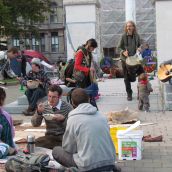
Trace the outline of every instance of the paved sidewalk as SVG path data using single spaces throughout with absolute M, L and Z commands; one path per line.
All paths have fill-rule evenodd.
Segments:
M 172 172 L 172 127 L 171 123 L 172 119 L 172 112 L 167 112 L 163 113 L 163 107 L 161 99 L 161 95 L 159 91 L 159 86 L 156 77 L 155 80 L 151 81 L 154 91 L 150 96 L 151 111 L 150 113 L 140 112 L 139 113 L 140 120 L 143 122 L 151 122 L 156 123 L 155 125 L 147 126 L 142 127 L 145 135 L 151 134 L 153 136 L 163 135 L 163 142 L 159 143 L 144 143 L 143 146 L 144 149 L 143 154 L 143 159 L 140 161 L 121 161 L 117 164 L 122 168 L 122 172 Z M 126 99 L 125 87 L 124 86 L 123 79 L 113 79 L 111 80 L 105 80 L 105 82 L 100 82 L 99 85 L 101 96 L 100 100 L 98 100 L 98 104 L 99 110 L 105 113 L 114 110 L 119 110 L 124 109 L 127 107 L 133 110 L 137 110 L 137 98 L 136 100 L 137 95 L 136 82 L 132 84 L 134 95 L 133 93 L 134 98 L 133 101 L 129 102 Z M 19 91 L 19 87 L 17 86 L 15 87 L 8 87 L 7 94 L 8 95 L 7 100 L 8 103 L 15 100 L 18 96 L 23 95 Z M 31 133 L 21 131 L 16 131 L 16 137 L 25 137 Z M 26 117 L 19 115 L 15 115 L 12 117 L 19 119 L 21 118 L 28 122 L 30 121 L 30 117 Z M 44 134 L 44 133 L 35 132 L 30 134 L 36 134 L 36 136 L 40 136 Z
M 159 90 L 159 84 L 156 78 L 150 82 L 152 83 L 154 91 L 150 96 L 151 112 L 149 113 L 142 112 L 138 112 L 141 122 L 150 122 L 157 123 L 154 125 L 146 126 L 142 127 L 145 135 L 151 134 L 153 136 L 163 135 L 163 142 L 149 143 L 143 143 L 143 148 L 144 148 L 142 160 L 138 161 L 121 161 L 117 164 L 122 168 L 122 172 L 172 172 L 172 124 L 171 126 L 172 120 L 172 112 L 162 112 L 163 108 L 161 98 L 161 94 Z M 114 110 L 119 110 L 124 109 L 127 107 L 133 110 L 137 110 L 137 95 L 136 82 L 132 84 L 134 95 L 133 93 L 134 98 L 133 101 L 129 102 L 126 99 L 125 87 L 124 86 L 123 79 L 116 79 L 112 80 L 106 80 L 103 84 L 103 82 L 99 83 L 100 91 L 102 96 L 98 103 L 99 110 L 105 113 Z

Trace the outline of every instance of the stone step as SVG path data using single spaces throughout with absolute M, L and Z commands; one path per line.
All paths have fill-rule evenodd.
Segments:
M 28 101 L 26 96 L 24 95 L 20 97 L 16 100 L 18 101 L 18 105 L 28 105 Z
M 172 85 L 166 83 L 165 85 L 164 83 L 164 89 L 165 93 L 172 93 Z
M 18 103 L 18 105 L 28 105 L 28 101 L 26 96 L 24 95 L 22 96 L 17 99 Z M 43 102 L 47 100 L 47 96 L 46 96 L 39 101 L 43 101 Z
M 5 106 L 4 108 L 8 113 L 13 114 L 22 114 L 22 112 L 29 106 L 27 105 L 18 105 L 18 101 L 14 101 L 16 102 L 13 102 Z
M 7 105 L 6 105 L 4 109 L 11 114 L 22 114 L 23 111 L 28 108 L 28 102 L 26 97 L 25 95 L 20 97 L 19 96 L 18 100 Z M 67 101 L 66 96 L 62 96 L 62 100 Z M 40 101 L 46 101 L 47 99 L 47 97 L 45 97 Z
M 172 111 L 172 101 L 166 101 L 165 104 L 165 110 L 170 111 Z
M 22 96 L 17 99 L 18 103 L 18 105 L 28 105 L 28 101 L 26 96 L 24 95 Z M 63 94 L 65 94 L 65 95 L 72 89 L 65 86 L 66 85 L 61 85 L 61 87 L 63 90 Z M 44 101 L 47 100 L 47 97 L 45 97 L 40 101 Z M 66 101 L 66 97 L 62 97 L 63 100 Z
M 166 101 L 172 101 L 172 93 L 165 93 L 165 97 Z
M 23 111 L 28 108 L 28 101 L 26 96 L 24 95 L 20 97 L 16 100 L 16 101 L 9 104 L 5 106 L 5 110 L 11 114 L 22 114 Z M 72 89 L 65 86 L 61 86 L 63 90 L 63 93 L 66 94 Z M 62 96 L 62 100 L 67 101 L 66 96 Z M 48 96 L 44 97 L 41 101 L 45 101 L 49 98 L 46 97 Z

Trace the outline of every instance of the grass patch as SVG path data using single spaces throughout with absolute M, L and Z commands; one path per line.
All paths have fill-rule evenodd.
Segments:
M 0 80 L 0 82 L 4 82 L 8 84 L 9 83 L 19 83 L 19 81 L 15 78 L 11 79 L 8 79 Z

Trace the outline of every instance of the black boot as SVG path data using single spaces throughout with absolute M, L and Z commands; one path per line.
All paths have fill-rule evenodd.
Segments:
M 26 110 L 22 112 L 25 116 L 33 116 L 35 112 L 35 110 L 29 106 L 27 110 L 26 108 Z
M 132 101 L 132 93 L 127 93 L 127 99 L 128 101 Z

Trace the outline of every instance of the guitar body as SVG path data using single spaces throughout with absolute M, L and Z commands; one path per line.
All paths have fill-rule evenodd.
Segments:
M 160 81 L 165 82 L 169 81 L 172 77 L 172 65 L 163 65 L 159 68 L 158 73 L 158 77 Z

